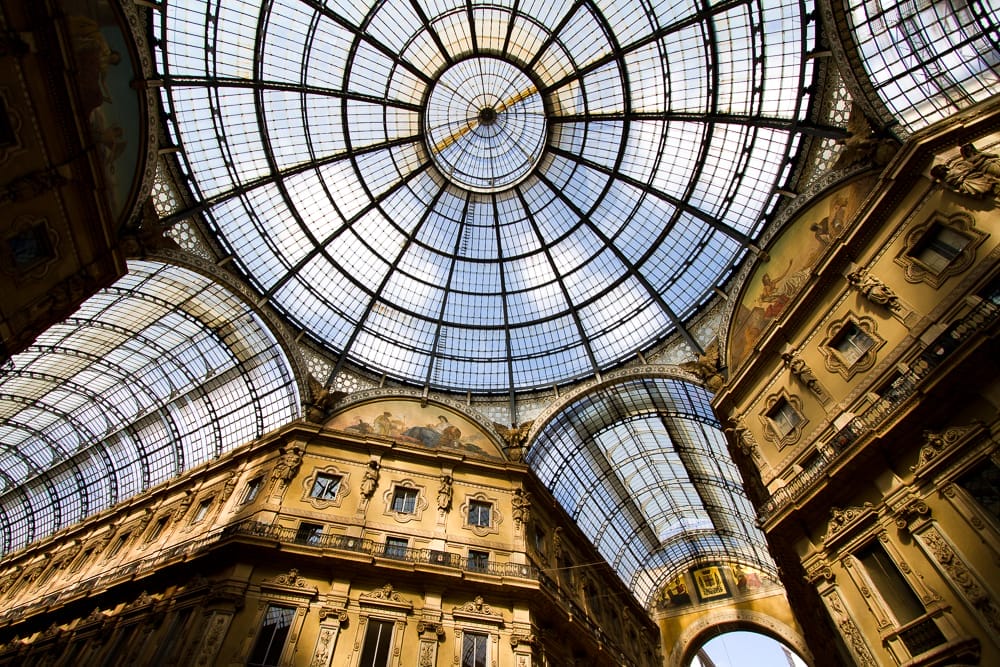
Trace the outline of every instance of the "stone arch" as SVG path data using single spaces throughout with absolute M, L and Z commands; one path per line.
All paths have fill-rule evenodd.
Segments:
M 741 609 L 712 609 L 702 618 L 693 623 L 679 635 L 669 651 L 665 666 L 670 667 L 682 667 L 688 664 L 709 633 L 718 634 L 720 629 L 724 631 L 745 630 L 765 635 L 783 643 L 792 649 L 808 662 L 812 663 L 812 657 L 802 635 L 787 624 L 769 615 L 756 611 Z

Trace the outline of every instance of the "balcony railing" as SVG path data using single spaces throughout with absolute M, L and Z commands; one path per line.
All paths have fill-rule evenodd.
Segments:
M 224 529 L 223 536 L 257 537 L 287 544 L 296 544 L 319 549 L 331 549 L 409 563 L 439 566 L 474 573 L 534 580 L 538 581 L 538 569 L 531 564 L 504 563 L 464 557 L 457 554 L 427 549 L 412 549 L 362 538 L 333 534 L 313 534 L 306 537 L 299 535 L 297 529 L 266 524 L 253 520 L 247 520 Z
M 760 522 L 765 522 L 778 511 L 803 495 L 819 479 L 824 477 L 828 468 L 859 440 L 886 422 L 916 393 L 920 383 L 958 348 L 975 334 L 990 327 L 1000 319 L 1000 285 L 989 291 L 984 299 L 962 319 L 956 321 L 927 347 L 905 373 L 898 377 L 882 395 L 865 412 L 852 418 L 847 424 L 831 437 L 815 462 L 784 486 L 776 490 L 762 506 L 759 512 Z

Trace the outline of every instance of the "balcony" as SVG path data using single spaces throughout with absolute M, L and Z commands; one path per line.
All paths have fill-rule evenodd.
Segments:
M 786 485 L 776 490 L 758 511 L 759 521 L 763 524 L 785 507 L 803 496 L 820 479 L 825 477 L 832 465 L 843 457 L 844 453 L 853 450 L 858 442 L 884 424 L 917 394 L 919 387 L 928 376 L 966 342 L 976 334 L 992 327 L 1000 318 L 1000 281 L 994 281 L 994 285 L 984 293 L 982 300 L 964 317 L 954 322 L 925 349 L 907 371 L 895 380 L 885 393 L 866 410 L 853 418 L 827 441 L 816 461 Z
M 340 551 L 414 564 L 438 566 L 473 573 L 505 577 L 511 577 L 538 581 L 538 568 L 529 564 L 486 562 L 479 558 L 468 558 L 452 553 L 434 550 L 406 548 L 362 538 L 331 534 L 317 535 L 307 542 L 297 539 L 298 529 L 265 524 L 251 519 L 226 528 L 223 532 L 223 537 L 245 537 L 260 538 L 285 544 L 295 544 L 311 549 Z

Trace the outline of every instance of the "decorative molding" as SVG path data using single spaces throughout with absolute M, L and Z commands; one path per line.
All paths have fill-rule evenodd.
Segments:
M 765 399 L 763 412 L 757 415 L 763 427 L 763 437 L 774 444 L 780 449 L 795 444 L 800 440 L 805 427 L 810 421 L 803 415 L 803 404 L 801 398 L 781 388 L 778 392 L 770 395 Z M 774 421 L 769 415 L 774 407 L 781 400 L 786 401 L 798 414 L 801 420 L 788 432 L 782 435 L 776 430 Z
M 976 434 L 984 429 L 984 424 L 978 421 L 966 426 L 949 428 L 941 432 L 937 432 L 925 429 L 922 434 L 924 443 L 920 450 L 917 463 L 909 469 L 919 477 L 924 476 L 932 466 L 934 467 L 952 450 L 956 449 L 958 444 L 966 441 Z
M 420 521 L 424 511 L 428 508 L 429 504 L 426 498 L 426 487 L 415 483 L 413 479 L 408 478 L 393 482 L 383 494 L 385 509 L 383 514 L 392 518 L 399 523 L 408 523 L 412 521 Z M 393 509 L 393 500 L 398 489 L 407 489 L 416 491 L 417 496 L 414 502 L 413 512 L 401 512 Z
M 875 365 L 877 358 L 877 351 L 884 346 L 886 341 L 878 335 L 876 322 L 873 318 L 866 316 L 860 316 L 849 312 L 843 317 L 832 322 L 827 328 L 826 336 L 819 344 L 819 350 L 824 357 L 825 366 L 828 371 L 838 373 L 846 380 L 850 381 L 857 373 L 869 370 Z M 857 359 L 852 362 L 842 356 L 840 352 L 831 345 L 848 324 L 852 324 L 867 335 L 872 341 L 872 345 Z
M 906 234 L 903 247 L 893 261 L 903 268 L 906 281 L 914 284 L 923 282 L 935 288 L 940 287 L 948 278 L 963 273 L 975 263 L 976 248 L 987 238 L 988 234 L 976 229 L 974 218 L 966 213 L 957 213 L 947 216 L 940 212 L 936 212 L 923 223 L 914 227 Z M 949 229 L 967 238 L 969 242 L 953 260 L 942 270 L 936 271 L 919 260 L 911 254 L 922 242 L 927 234 L 935 225 Z
M 269 588 L 299 594 L 318 595 L 318 589 L 314 586 L 310 586 L 307 580 L 299 576 L 299 570 L 296 568 L 291 568 L 287 573 L 277 575 L 270 579 L 264 579 L 261 583 L 261 588 Z
M 302 482 L 303 492 L 301 500 L 322 511 L 331 507 L 340 507 L 344 499 L 351 491 L 349 482 L 350 472 L 342 471 L 333 465 L 321 468 L 314 468 L 311 472 Z M 341 478 L 333 498 L 320 498 L 310 495 L 320 473 Z
M 980 614 L 994 633 L 1000 633 L 1000 608 L 979 582 L 977 577 L 935 527 L 931 527 L 919 533 L 919 538 L 959 591 Z
M 350 618 L 345 608 L 339 607 L 322 606 L 318 611 L 318 616 L 321 623 L 325 622 L 336 622 L 340 624 L 346 624 Z
M 824 544 L 828 544 L 843 531 L 855 524 L 860 522 L 864 518 L 874 515 L 875 511 L 874 505 L 868 501 L 859 506 L 844 508 L 832 507 L 830 511 L 830 519 L 828 523 L 828 530 L 823 539 Z
M 959 153 L 945 162 L 934 165 L 930 171 L 931 176 L 946 188 L 956 193 L 975 199 L 992 199 L 1000 194 L 1000 158 L 995 154 L 982 152 L 969 142 L 959 147 Z
M 411 611 L 413 607 L 412 603 L 402 598 L 394 589 L 391 583 L 387 583 L 380 588 L 375 589 L 368 593 L 363 593 L 359 595 L 359 604 L 366 605 L 374 605 L 407 612 Z
M 503 520 L 503 516 L 499 509 L 499 503 L 497 498 L 490 497 L 482 492 L 478 492 L 467 496 L 465 502 L 461 505 L 460 510 L 462 515 L 463 529 L 472 531 L 476 535 L 480 537 L 485 537 L 491 534 L 499 534 L 499 527 Z M 489 524 L 485 526 L 469 524 L 469 509 L 473 501 L 490 504 L 490 520 Z
M 877 664 L 859 629 L 847 611 L 839 593 L 835 587 L 822 597 L 828 611 L 850 650 L 855 658 L 859 667 L 877 667 Z
M 501 625 L 505 622 L 502 613 L 493 609 L 489 604 L 485 603 L 482 596 L 477 596 L 472 600 L 465 603 L 459 607 L 455 607 L 452 611 L 452 615 L 456 620 L 460 618 L 482 622 Z

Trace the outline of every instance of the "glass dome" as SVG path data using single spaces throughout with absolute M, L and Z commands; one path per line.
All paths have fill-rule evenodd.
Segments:
M 236 268 L 291 324 L 346 363 L 414 386 L 482 394 L 529 390 L 586 377 L 648 350 L 684 327 L 733 272 L 761 231 L 798 153 L 814 71 L 807 55 L 816 42 L 812 3 L 784 0 L 764 3 L 504 1 L 429 0 L 368 2 L 283 0 L 268 3 L 187 1 L 166 3 L 154 30 L 170 139 L 181 148 L 181 167 L 207 223 Z

